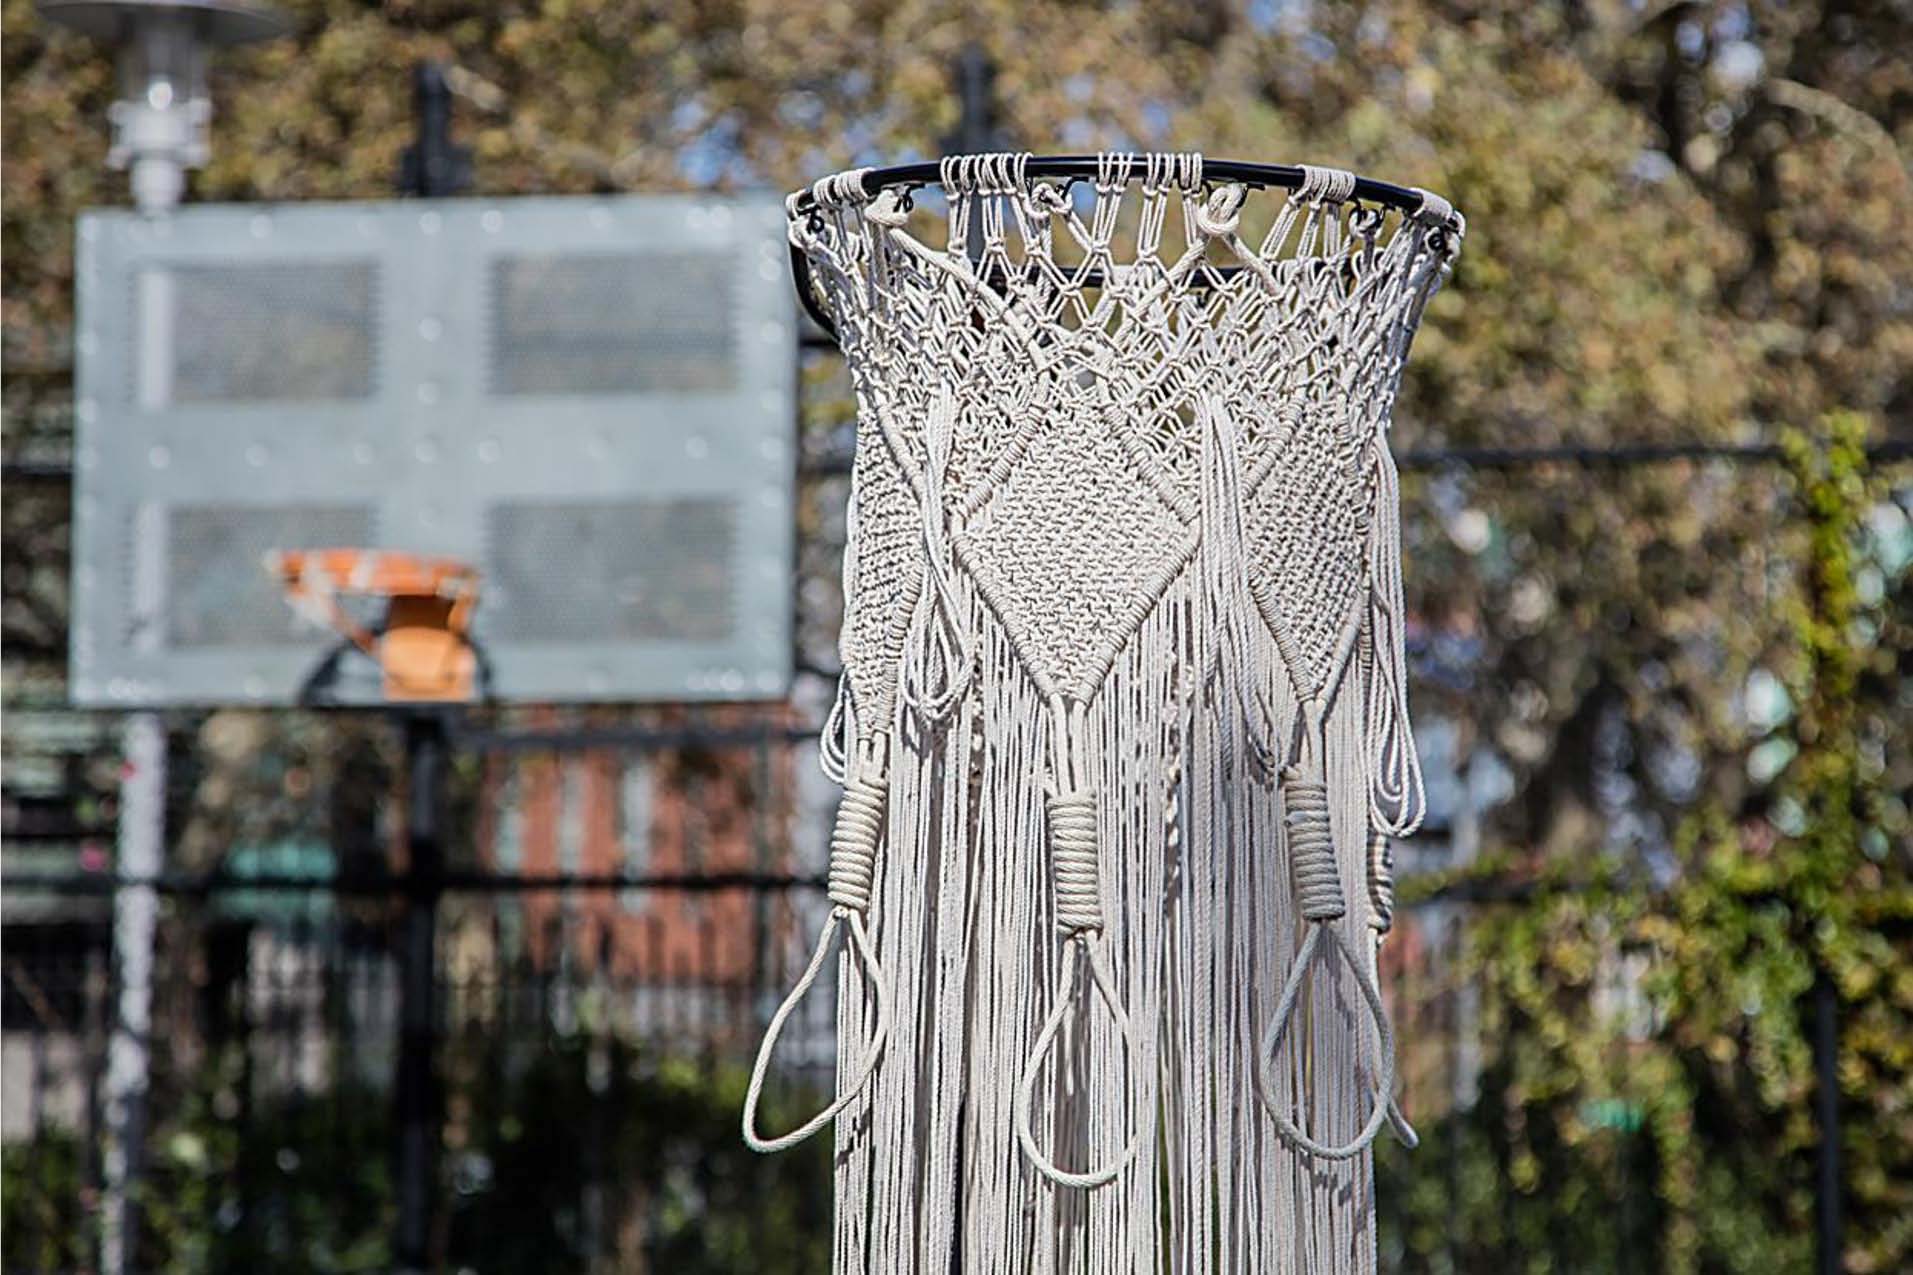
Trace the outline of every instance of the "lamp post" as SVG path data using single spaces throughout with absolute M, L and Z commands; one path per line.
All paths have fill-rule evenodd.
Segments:
M 41 0 L 39 10 L 47 20 L 97 39 L 115 49 L 120 94 L 109 111 L 114 137 L 107 161 L 112 168 L 128 170 L 134 202 L 142 213 L 160 214 L 177 205 L 183 193 L 186 171 L 206 163 L 211 105 L 207 85 L 207 64 L 212 50 L 273 38 L 287 31 L 285 20 L 273 11 L 237 0 Z
M 143 215 L 163 216 L 181 201 L 187 170 L 205 164 L 211 110 L 206 71 L 211 50 L 275 37 L 287 30 L 283 19 L 269 10 L 231 0 L 41 0 L 39 11 L 49 21 L 91 37 L 115 49 L 120 94 L 108 113 L 114 130 L 108 164 L 129 171 L 134 202 Z M 153 966 L 158 910 L 156 883 L 164 866 L 166 770 L 166 733 L 159 713 L 135 710 L 124 719 L 112 926 L 116 1000 L 103 1094 L 105 1125 L 99 1267 L 103 1275 L 120 1275 L 138 1268 L 137 1185 L 143 1157 L 149 1070 Z

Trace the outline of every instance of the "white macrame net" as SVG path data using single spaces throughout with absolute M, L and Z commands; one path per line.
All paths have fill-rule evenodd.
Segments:
M 1376 947 L 1393 914 L 1388 842 L 1419 824 L 1423 793 L 1405 706 L 1397 486 L 1386 426 L 1414 329 L 1459 246 L 1463 220 L 1436 195 L 1407 215 L 1354 201 L 1351 173 L 1308 167 L 1298 190 L 1261 192 L 1205 181 L 1198 154 L 1105 155 L 1092 184 L 1031 180 L 1025 155 L 991 153 L 943 161 L 944 244 L 913 232 L 930 219 L 894 189 L 866 196 L 860 170 L 818 181 L 790 224 L 847 355 L 859 406 L 841 646 L 845 677 L 827 755 L 846 790 L 831 848 L 831 912 L 808 969 L 768 1028 L 745 1108 L 745 1138 L 775 1150 L 835 1122 L 838 1272 L 1342 1272 L 1374 1269 L 1369 1143 L 1385 1124 L 1414 1139 L 1394 1100 L 1394 1040 L 1377 990 Z M 783 1019 L 819 975 L 841 929 L 837 1100 L 789 1135 L 760 1134 L 755 1108 Z

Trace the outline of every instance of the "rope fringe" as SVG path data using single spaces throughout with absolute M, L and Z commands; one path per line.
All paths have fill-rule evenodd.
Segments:
M 821 762 L 844 786 L 830 845 L 828 914 L 805 972 L 770 1022 L 746 1099 L 745 1138 L 759 1150 L 787 1146 L 836 1121 L 834 1269 L 847 1275 L 974 1268 L 985 1275 L 1301 1269 L 1372 1275 L 1376 1261 L 1366 1150 L 1383 1125 L 1415 1138 L 1393 1097 L 1396 1055 L 1378 984 L 1379 944 L 1395 914 L 1390 838 L 1412 832 L 1426 803 L 1407 705 L 1398 485 L 1385 431 L 1414 329 L 1460 244 L 1463 219 L 1432 194 L 1404 218 L 1358 196 L 1353 173 L 1311 165 L 1287 193 L 1212 182 L 1198 153 L 1099 154 L 1088 182 L 1032 181 L 1027 153 L 997 152 L 942 160 L 945 226 L 926 235 L 936 203 L 895 188 L 866 193 L 864 169 L 820 179 L 790 232 L 842 343 L 859 411 L 844 576 L 843 679 Z M 850 954 L 838 964 L 839 1089 L 832 1104 L 789 1135 L 756 1132 L 759 1093 L 778 1035 L 836 946 Z

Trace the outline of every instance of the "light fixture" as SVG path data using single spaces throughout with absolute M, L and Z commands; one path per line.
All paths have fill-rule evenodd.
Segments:
M 39 10 L 46 19 L 116 48 L 120 96 L 110 109 L 114 137 L 107 161 L 113 168 L 129 170 L 134 203 L 144 213 L 161 214 L 180 202 L 187 169 L 203 166 L 208 157 L 207 135 L 211 112 L 206 73 L 209 53 L 214 49 L 274 38 L 289 29 L 284 18 L 272 10 L 238 0 L 40 0 Z

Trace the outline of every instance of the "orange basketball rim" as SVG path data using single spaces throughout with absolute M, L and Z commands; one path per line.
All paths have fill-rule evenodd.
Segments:
M 267 555 L 266 567 L 280 582 L 288 601 L 296 610 L 334 629 L 381 666 L 385 697 L 397 701 L 464 701 L 473 699 L 478 661 L 468 631 L 479 594 L 479 575 L 472 566 L 456 559 L 376 549 L 331 548 L 276 551 Z M 349 613 L 342 600 L 357 596 L 384 600 L 383 622 L 370 629 Z

